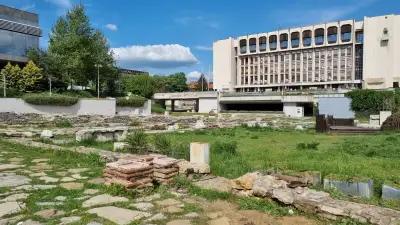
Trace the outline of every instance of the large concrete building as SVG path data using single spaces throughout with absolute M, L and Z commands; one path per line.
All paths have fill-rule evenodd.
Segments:
M 375 17 L 365 17 L 363 21 L 348 20 L 287 29 L 265 33 L 254 34 L 217 41 L 213 44 L 214 89 L 224 92 L 260 92 L 280 90 L 317 89 L 359 88 L 380 89 L 399 87 L 400 77 L 400 15 L 387 15 Z
M 31 48 L 39 48 L 39 38 L 41 35 L 41 30 L 39 27 L 38 15 L 36 14 L 20 10 L 8 7 L 9 6 L 0 5 L 0 68 L 4 66 L 7 62 L 20 63 L 24 63 L 28 60 L 26 56 L 27 51 Z

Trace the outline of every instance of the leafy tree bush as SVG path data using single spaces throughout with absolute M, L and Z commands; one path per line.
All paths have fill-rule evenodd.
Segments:
M 24 94 L 23 93 L 16 89 L 12 88 L 6 88 L 6 97 L 11 98 L 15 98 L 20 97 Z M 4 94 L 4 89 L 2 85 L 0 88 L 0 98 L 4 97 L 3 92 Z
M 148 150 L 148 139 L 147 134 L 145 134 L 143 130 L 135 130 L 127 136 L 127 141 L 130 145 L 129 151 L 132 153 L 138 154 L 142 154 L 147 152 Z
M 28 90 L 32 90 L 35 89 L 35 85 L 42 79 L 42 69 L 36 66 L 36 65 L 33 61 L 29 61 L 26 66 L 21 69 L 18 65 L 11 65 L 11 63 L 8 63 L 0 72 L 2 76 L 5 76 L 6 80 L 6 87 L 11 88 L 13 88 L 23 92 Z
M 122 79 L 122 85 L 125 92 L 130 93 L 141 96 L 146 98 L 150 98 L 153 97 L 155 84 L 153 78 L 148 75 L 134 75 L 132 76 L 127 76 Z
M 107 85 L 107 89 L 113 86 L 108 84 L 109 81 L 116 81 L 118 71 L 115 66 L 115 62 L 107 40 L 99 30 L 91 26 L 89 18 L 86 14 L 83 4 L 78 4 L 68 11 L 65 16 L 61 16 L 57 21 L 51 30 L 48 50 L 47 54 L 43 54 L 45 63 L 48 67 L 49 72 L 53 76 L 59 77 L 60 79 L 69 84 L 86 85 L 97 83 L 97 69 L 96 64 L 99 64 L 103 67 L 99 68 L 101 76 L 100 77 L 101 88 Z M 32 54 L 32 57 L 42 55 L 40 54 Z M 40 57 L 35 58 L 40 60 Z M 112 93 L 112 90 L 107 91 Z
M 139 96 L 130 96 L 128 97 L 120 97 L 116 99 L 116 102 L 117 106 L 124 107 L 142 107 L 145 103 L 147 99 L 143 97 Z
M 380 111 L 388 110 L 389 111 L 398 111 L 400 106 L 400 91 L 386 91 L 364 90 L 354 90 L 347 93 L 346 96 L 352 99 L 351 107 L 354 111 L 358 112 L 369 113 L 369 114 L 373 113 L 377 113 Z
M 47 93 L 40 93 L 36 94 L 27 94 L 22 97 L 24 101 L 30 104 L 37 105 L 43 105 L 64 106 L 69 106 L 73 105 L 77 103 L 79 99 L 78 97 L 75 97 L 57 94 L 52 94 L 51 96 Z

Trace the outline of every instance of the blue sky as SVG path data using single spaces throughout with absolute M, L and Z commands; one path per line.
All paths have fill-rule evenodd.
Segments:
M 374 16 L 386 14 L 400 14 L 400 0 L 284 0 L 276 1 L 256 0 L 251 2 L 245 1 L 220 0 L 79 0 L 0 0 L 0 4 L 6 5 L 38 13 L 40 17 L 40 25 L 43 30 L 43 36 L 40 42 L 42 48 L 46 48 L 50 31 L 57 18 L 65 13 L 73 5 L 80 2 L 84 4 L 93 26 L 103 31 L 114 51 L 118 53 L 117 60 L 122 67 L 146 70 L 154 74 L 165 74 L 182 71 L 195 78 L 201 72 L 208 74 L 209 69 L 212 65 L 212 43 L 216 40 L 243 35 L 324 22 L 334 21 L 344 19 L 355 19 L 360 20 L 365 16 Z

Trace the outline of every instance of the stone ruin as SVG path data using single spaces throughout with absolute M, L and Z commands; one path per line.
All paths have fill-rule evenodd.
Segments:
M 169 184 L 179 172 L 178 160 L 163 155 L 151 154 L 149 155 L 130 157 L 106 164 L 106 168 L 104 170 L 104 176 L 106 180 L 106 184 L 116 184 L 121 185 L 127 188 L 133 188 L 140 189 L 150 187 L 152 187 L 154 182 L 162 184 Z
M 381 225 L 396 225 L 400 224 L 400 212 L 395 210 L 372 205 L 363 204 L 352 202 L 334 199 L 327 192 L 313 190 L 308 187 L 315 181 L 316 177 L 312 175 L 306 175 L 302 177 L 286 176 L 276 174 L 264 175 L 258 172 L 249 173 L 232 181 L 232 192 L 238 195 L 254 196 L 262 198 L 271 198 L 286 205 L 291 205 L 302 211 L 318 214 L 329 219 L 335 220 L 344 217 L 351 218 L 360 222 Z

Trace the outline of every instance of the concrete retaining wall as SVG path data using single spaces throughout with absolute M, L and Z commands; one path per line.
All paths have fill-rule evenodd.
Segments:
M 27 103 L 22 99 L 16 98 L 0 98 L 0 112 L 13 112 L 19 114 L 31 113 L 44 114 L 60 114 L 83 115 L 96 115 L 111 116 L 115 116 L 117 112 L 116 101 L 114 98 L 102 99 L 80 99 L 77 104 L 70 106 L 61 106 L 39 105 L 34 105 Z M 151 103 L 147 105 L 145 103 L 145 107 L 137 108 L 129 108 L 124 110 L 125 114 L 123 115 L 137 115 L 136 113 L 143 112 L 143 115 L 149 112 L 151 113 Z M 130 111 L 133 114 L 129 114 Z
M 141 115 L 146 116 L 151 115 L 151 100 L 147 100 L 144 105 L 143 107 L 136 107 L 138 108 L 132 107 L 116 107 L 116 114 L 119 115 Z
M 198 112 L 201 113 L 209 113 L 211 111 L 218 112 L 218 99 L 216 98 L 200 98 L 199 101 Z

